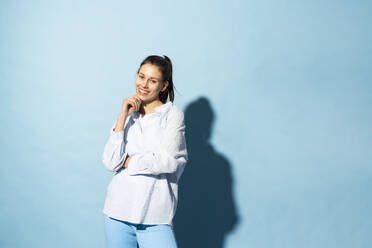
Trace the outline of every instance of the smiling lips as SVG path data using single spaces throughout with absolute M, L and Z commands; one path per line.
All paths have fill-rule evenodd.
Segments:
M 149 93 L 149 91 L 146 91 L 139 88 L 140 89 L 138 89 L 140 94 L 143 95 L 148 95 Z

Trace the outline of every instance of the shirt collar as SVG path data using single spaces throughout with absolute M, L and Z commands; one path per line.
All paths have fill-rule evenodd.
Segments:
M 155 108 L 155 112 L 162 113 L 163 113 L 170 109 L 171 106 L 172 108 L 173 103 L 170 101 L 166 103 Z
M 161 116 L 167 113 L 173 105 L 173 102 L 170 101 L 166 103 L 159 106 L 155 107 L 155 112 L 151 115 Z M 140 115 L 138 111 L 134 111 L 133 114 L 133 118 L 138 119 L 138 118 Z

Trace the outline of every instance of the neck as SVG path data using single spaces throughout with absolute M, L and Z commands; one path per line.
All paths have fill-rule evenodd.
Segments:
M 142 101 L 139 112 L 143 115 L 150 114 L 155 112 L 155 108 L 164 104 L 159 100 L 155 100 L 151 102 L 144 102 Z

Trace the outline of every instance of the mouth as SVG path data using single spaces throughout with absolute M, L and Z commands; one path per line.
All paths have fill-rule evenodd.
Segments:
M 138 87 L 138 92 L 142 95 L 144 96 L 149 94 L 149 91 L 143 90 L 139 88 Z

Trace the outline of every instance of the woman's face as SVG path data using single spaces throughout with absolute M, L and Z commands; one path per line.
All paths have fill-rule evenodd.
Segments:
M 143 102 L 150 102 L 159 99 L 159 92 L 165 90 L 168 85 L 168 82 L 162 83 L 162 74 L 158 67 L 154 65 L 150 64 L 145 64 L 141 66 L 141 67 L 137 75 L 136 82 L 136 92 Z

